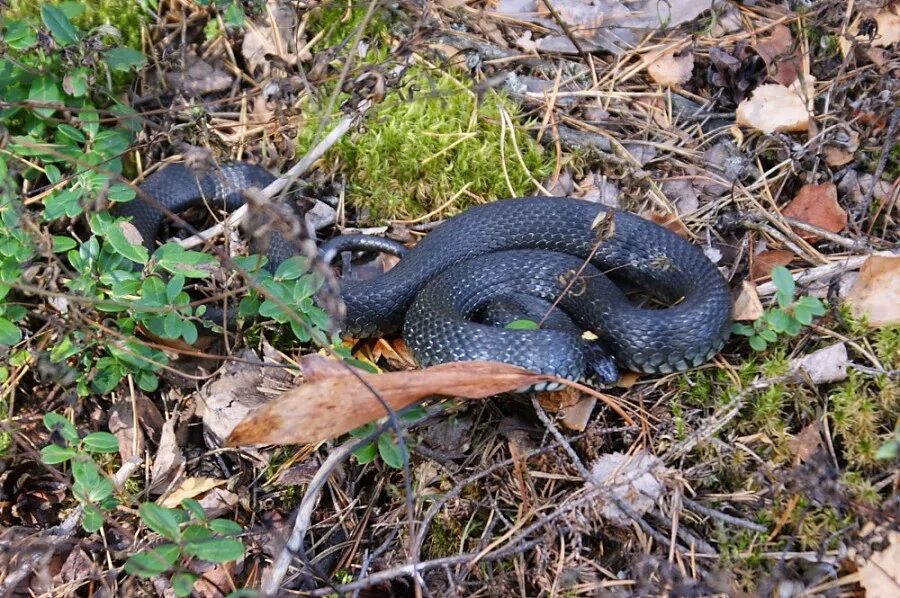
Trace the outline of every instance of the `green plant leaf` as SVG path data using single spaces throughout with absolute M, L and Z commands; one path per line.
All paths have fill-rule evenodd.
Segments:
M 749 343 L 752 348 L 757 351 L 764 351 L 767 346 L 767 341 L 760 336 L 751 336 L 749 339 Z
M 806 326 L 810 325 L 812 321 L 812 313 L 808 307 L 797 302 L 792 309 L 792 315 L 797 321 L 799 323 Z
M 198 330 L 195 324 L 188 320 L 182 320 L 181 325 L 181 336 L 185 342 L 192 345 L 197 342 L 198 336 Z
M 77 242 L 73 239 L 71 237 L 58 235 L 54 235 L 52 238 L 52 251 L 55 253 L 60 253 L 68 251 L 75 248 L 77 246 Z
M 86 96 L 88 91 L 89 71 L 83 67 L 76 67 L 67 72 L 63 79 L 63 90 L 72 97 L 79 98 Z
M 109 68 L 114 71 L 126 72 L 132 69 L 142 67 L 146 62 L 146 57 L 140 51 L 125 47 L 117 47 L 106 50 L 103 54 L 104 61 Z
M 171 579 L 172 588 L 177 597 L 186 597 L 191 595 L 193 590 L 193 586 L 197 579 L 197 576 L 191 573 L 184 572 L 180 572 L 173 575 Z
M 404 451 L 397 440 L 393 438 L 388 434 L 383 434 L 379 436 L 377 443 L 379 454 L 385 464 L 392 468 L 399 469 L 403 467 L 404 455 Z
M 42 422 L 47 430 L 52 432 L 57 431 L 67 442 L 74 443 L 78 442 L 79 436 L 75 427 L 67 418 L 55 412 L 48 412 L 42 417 Z
M 79 40 L 78 32 L 63 12 L 57 7 L 47 3 L 43 3 L 40 9 L 41 17 L 43 22 L 57 42 L 64 46 L 74 44 Z
M 181 325 L 182 321 L 179 315 L 175 312 L 169 312 L 164 319 L 164 334 L 165 338 L 175 339 L 181 336 Z
M 378 453 L 377 448 L 374 442 L 370 442 L 362 445 L 362 446 L 355 448 L 352 452 L 353 455 L 357 460 L 360 465 L 364 465 L 373 461 L 376 457 Z
M 539 329 L 538 323 L 531 320 L 525 319 L 518 319 L 513 321 L 506 324 L 505 328 L 513 330 L 535 330 Z
M 113 483 L 109 478 L 101 477 L 88 489 L 88 497 L 91 502 L 101 502 L 113 495 L 115 489 Z
M 102 527 L 104 522 L 102 510 L 95 505 L 87 503 L 82 505 L 83 510 L 81 522 L 82 528 L 89 533 L 93 533 L 99 531 Z
M 212 538 L 195 542 L 187 542 L 184 547 L 185 552 L 190 555 L 214 563 L 221 563 L 233 561 L 240 559 L 244 554 L 244 546 L 239 540 L 228 538 Z
M 67 447 L 61 447 L 55 444 L 51 444 L 41 448 L 41 459 L 44 464 L 52 465 L 62 463 L 67 461 L 75 457 L 77 453 L 73 448 Z
M 22 338 L 22 334 L 19 328 L 9 320 L 3 317 L 0 317 L 0 345 L 6 345 L 11 346 L 17 344 Z
M 206 517 L 205 512 L 201 504 L 196 499 L 190 498 L 185 498 L 180 503 L 183 509 L 191 515 L 195 519 L 201 521 L 205 521 Z
M 127 239 L 121 229 L 116 225 L 108 227 L 106 231 L 106 238 L 114 250 L 120 255 L 138 264 L 145 265 L 149 259 L 149 254 L 146 248 L 141 245 L 133 244 Z
M 171 568 L 177 560 L 180 554 L 180 549 L 177 545 L 168 543 L 159 546 L 149 551 L 136 554 L 129 558 L 124 567 L 125 572 L 132 575 L 144 578 L 152 578 L 165 572 Z
M 37 77 L 33 79 L 29 92 L 28 100 L 40 104 L 44 104 L 61 103 L 63 98 L 61 91 L 53 78 L 47 77 Z M 43 118 L 49 118 L 57 111 L 56 107 L 43 106 L 33 108 L 34 113 Z
M 773 330 L 769 329 L 766 329 L 759 331 L 758 336 L 762 338 L 769 343 L 775 343 L 777 340 L 777 335 Z
M 241 525 L 231 520 L 218 518 L 220 519 L 215 519 L 209 522 L 210 529 L 222 535 L 238 535 L 242 533 L 243 529 Z
M 86 450 L 90 452 L 107 453 L 113 453 L 119 450 L 118 440 L 114 435 L 108 432 L 96 432 L 83 437 L 82 442 Z
M 783 266 L 777 266 L 771 270 L 771 278 L 777 290 L 776 297 L 779 304 L 782 308 L 786 307 L 792 302 L 795 291 L 795 283 L 788 269 Z
M 274 278 L 281 280 L 292 280 L 297 279 L 309 271 L 309 259 L 304 256 L 294 256 L 282 262 L 275 271 Z
M 140 504 L 139 513 L 142 520 L 147 526 L 169 540 L 178 541 L 181 539 L 181 533 L 179 527 L 179 523 L 175 516 L 169 509 L 150 502 Z
M 792 319 L 786 312 L 780 309 L 773 309 L 766 314 L 768 322 L 774 331 L 781 333 L 786 332 Z

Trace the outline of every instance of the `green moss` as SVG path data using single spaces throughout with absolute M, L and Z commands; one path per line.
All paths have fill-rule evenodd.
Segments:
M 147 21 L 147 11 L 140 6 L 145 3 L 132 0 L 88 0 L 80 2 L 49 0 L 50 4 L 63 5 L 64 11 L 71 16 L 72 22 L 80 29 L 91 31 L 98 27 L 105 25 L 114 27 L 122 36 L 121 43 L 138 50 L 141 46 L 141 30 Z M 41 5 L 49 2 L 35 0 L 11 0 L 8 17 L 39 16 Z
M 875 459 L 875 451 L 891 437 L 900 403 L 900 387 L 886 376 L 868 377 L 852 368 L 848 373 L 848 379 L 834 390 L 829 396 L 831 420 L 835 436 L 842 442 L 842 456 L 853 468 L 870 469 L 878 465 Z
M 472 202 L 471 194 L 486 201 L 524 194 L 533 190 L 532 177 L 539 180 L 550 173 L 552 161 L 531 137 L 518 128 L 502 135 L 501 110 L 505 110 L 515 123 L 519 112 L 517 106 L 503 96 L 492 92 L 477 100 L 470 90 L 446 72 L 434 72 L 415 67 L 409 70 L 402 83 L 403 91 L 391 93 L 367 120 L 365 129 L 344 137 L 332 150 L 332 157 L 337 154 L 348 177 L 348 201 L 352 206 L 368 210 L 370 220 L 417 217 L 432 211 L 458 195 L 446 214 L 462 210 Z M 308 150 L 316 133 L 321 115 L 316 115 L 299 134 L 299 151 L 302 155 Z M 521 164 L 514 147 L 513 136 L 521 154 Z
M 354 3 L 342 1 L 330 1 L 310 10 L 310 16 L 307 26 L 310 39 L 322 32 L 322 38 L 314 45 L 313 50 L 319 50 L 336 46 L 351 39 L 355 30 L 361 23 L 368 9 L 368 3 Z M 379 37 L 387 32 L 389 22 L 384 8 L 376 8 L 370 20 L 366 25 L 366 32 L 368 36 Z
M 900 326 L 889 326 L 878 329 L 875 333 L 874 346 L 876 355 L 886 370 L 893 370 L 900 367 Z

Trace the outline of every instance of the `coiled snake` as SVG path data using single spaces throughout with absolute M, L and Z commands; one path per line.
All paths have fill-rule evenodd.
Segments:
M 642 218 L 578 199 L 523 197 L 473 207 L 442 223 L 405 255 L 394 268 L 372 281 L 341 281 L 341 295 L 347 310 L 342 332 L 355 338 L 400 333 L 422 366 L 452 361 L 493 360 L 514 364 L 542 373 L 573 379 L 595 375 L 605 382 L 615 378 L 614 365 L 647 373 L 665 373 L 697 366 L 720 351 L 730 332 L 730 296 L 724 279 L 702 251 L 668 230 Z M 265 186 L 275 178 L 265 170 L 246 163 L 230 163 L 197 177 L 182 165 L 170 166 L 144 180 L 140 188 L 169 210 L 177 212 L 201 203 L 204 199 L 232 210 L 242 203 L 240 189 Z M 165 216 L 142 198 L 116 206 L 116 214 L 131 218 L 149 250 L 155 248 Z M 659 310 L 635 306 L 604 273 L 612 273 L 654 296 L 675 304 Z M 267 255 L 271 266 L 294 254 L 293 247 L 276 233 L 268 241 Z M 550 312 L 540 329 L 531 330 L 497 327 L 514 319 L 542 320 Z M 592 330 L 597 340 L 584 340 L 579 330 Z

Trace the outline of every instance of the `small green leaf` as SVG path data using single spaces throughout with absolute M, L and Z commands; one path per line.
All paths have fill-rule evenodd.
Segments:
M 69 447 L 61 447 L 55 444 L 51 444 L 41 449 L 41 459 L 43 463 L 50 465 L 62 463 L 72 459 L 77 454 L 75 450 Z
M 404 451 L 397 440 L 393 438 L 388 434 L 381 434 L 378 439 L 378 452 L 385 464 L 392 468 L 399 469 L 403 467 L 404 457 Z
M 228 538 L 212 538 L 195 542 L 187 542 L 184 548 L 185 552 L 190 555 L 214 563 L 221 563 L 233 561 L 240 559 L 244 554 L 244 546 L 239 540 Z
M 78 98 L 84 97 L 88 91 L 88 83 L 89 71 L 83 67 L 76 67 L 68 72 L 63 79 L 63 88 L 66 93 L 73 97 Z
M 793 306 L 792 313 L 793 317 L 797 320 L 797 322 L 803 325 L 810 325 L 812 321 L 812 314 L 808 307 L 804 305 L 798 303 Z
M 48 412 L 43 416 L 42 421 L 46 429 L 52 432 L 57 431 L 67 442 L 74 443 L 78 442 L 79 438 L 76 428 L 67 418 L 55 412 Z
M 188 320 L 181 320 L 181 338 L 187 343 L 192 345 L 197 342 L 198 336 L 198 330 L 195 324 Z
M 786 312 L 780 309 L 774 309 L 767 313 L 767 320 L 774 331 L 781 333 L 786 331 L 792 319 Z
M 776 295 L 780 306 L 785 307 L 790 304 L 793 299 L 795 291 L 795 283 L 788 269 L 783 266 L 777 266 L 771 270 L 771 278 L 778 292 Z
M 505 328 L 515 330 L 535 330 L 539 329 L 538 323 L 531 320 L 525 319 L 517 319 L 506 324 Z
M 132 69 L 141 67 L 146 63 L 146 57 L 141 52 L 127 47 L 117 47 L 106 50 L 103 54 L 104 61 L 111 70 L 116 71 L 126 72 Z
M 238 535 L 244 532 L 241 525 L 231 520 L 219 518 L 221 519 L 215 519 L 209 522 L 210 529 L 222 535 Z
M 119 226 L 115 225 L 107 227 L 106 237 L 113 249 L 120 255 L 138 264 L 145 265 L 149 259 L 149 254 L 146 248 L 141 245 L 133 244 L 127 240 Z
M 129 558 L 124 567 L 126 573 L 143 578 L 152 578 L 165 572 L 171 568 L 177 560 L 180 554 L 180 550 L 177 545 L 168 543 L 159 546 L 152 550 L 136 554 Z
M 749 343 L 752 348 L 757 351 L 763 351 L 767 348 L 767 343 L 762 337 L 758 336 L 753 336 L 749 338 Z
M 47 104 L 61 103 L 63 98 L 61 91 L 55 81 L 55 80 L 49 77 L 36 77 L 32 82 L 29 92 L 29 100 L 41 106 L 33 108 L 34 113 L 43 118 L 48 118 L 52 116 L 58 108 L 43 105 Z
M 96 432 L 83 437 L 82 442 L 86 450 L 90 452 L 107 453 L 112 453 L 119 450 L 118 440 L 113 434 L 106 432 Z
M 93 533 L 98 531 L 102 528 L 104 520 L 102 511 L 95 505 L 87 503 L 82 505 L 83 509 L 81 524 L 83 529 L 89 533 Z
M 900 453 L 900 442 L 895 439 L 890 441 L 889 441 L 878 448 L 874 456 L 876 460 L 894 460 Z
M 105 477 L 100 477 L 88 490 L 88 498 L 93 502 L 101 502 L 113 495 L 114 491 L 114 486 L 112 481 Z
M 169 540 L 178 541 L 181 537 L 181 533 L 179 527 L 179 523 L 175 516 L 169 509 L 150 502 L 145 502 L 139 506 L 139 513 L 143 522 L 150 528 Z
M 790 336 L 795 336 L 801 332 L 801 326 L 800 322 L 793 318 L 789 318 L 784 332 Z
M 6 345 L 11 346 L 17 344 L 22 338 L 22 334 L 19 328 L 9 320 L 3 317 L 0 317 L 0 345 Z
M 66 236 L 54 235 L 52 238 L 52 251 L 55 253 L 60 253 L 68 251 L 75 248 L 77 246 L 77 242 L 70 237 Z
M 274 278 L 281 280 L 292 280 L 297 279 L 309 271 L 309 259 L 304 256 L 294 256 L 282 262 L 275 271 Z
M 183 274 L 174 274 L 166 285 L 166 297 L 169 303 L 174 303 L 175 299 L 182 290 L 185 283 L 185 278 Z
M 206 517 L 205 512 L 201 504 L 196 499 L 190 498 L 184 498 L 180 504 L 194 519 L 201 521 L 205 521 Z
M 181 327 L 182 321 L 179 315 L 175 312 L 169 312 L 164 319 L 164 332 L 166 338 L 175 339 L 181 336 Z
M 176 596 L 183 597 L 187 597 L 191 595 L 193 591 L 193 586 L 197 579 L 197 576 L 191 573 L 181 572 L 172 576 L 171 580 L 172 588 Z
M 79 39 L 78 32 L 63 12 L 57 7 L 47 3 L 43 3 L 40 8 L 41 16 L 43 22 L 57 42 L 64 46 L 76 43 Z
M 759 336 L 769 343 L 775 343 L 777 340 L 777 335 L 773 330 L 769 329 L 766 329 L 759 331 L 758 336 Z
M 373 461 L 377 455 L 377 448 L 374 442 L 369 442 L 353 450 L 352 453 L 360 465 L 364 465 Z

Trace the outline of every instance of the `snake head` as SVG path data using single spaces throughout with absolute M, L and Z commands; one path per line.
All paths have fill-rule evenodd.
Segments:
M 608 387 L 612 385 L 617 381 L 619 376 L 617 367 L 614 359 L 598 341 L 586 341 L 584 344 L 585 366 L 585 377 L 591 382 L 600 386 Z

